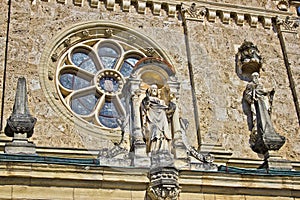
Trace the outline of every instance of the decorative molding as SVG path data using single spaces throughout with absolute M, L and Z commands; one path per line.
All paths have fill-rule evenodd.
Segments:
M 204 21 L 206 17 L 209 22 L 216 22 L 216 18 L 219 17 L 224 24 L 229 24 L 231 18 L 234 18 L 236 24 L 241 26 L 244 25 L 244 19 L 247 18 L 251 27 L 257 27 L 258 23 L 262 23 L 263 27 L 267 29 L 270 29 L 272 25 L 271 20 L 273 17 L 274 19 L 278 16 L 282 18 L 286 18 L 288 16 L 293 16 L 293 12 L 273 10 L 268 10 L 263 8 L 255 7 L 251 7 L 233 4 L 216 2 L 202 1 L 204 0 L 197 1 L 197 3 L 191 3 L 190 1 L 173 3 L 163 1 L 141 0 L 134 1 L 128 0 L 121 0 L 119 3 L 122 9 L 122 11 L 127 12 L 129 11 L 130 7 L 134 2 L 137 8 L 137 12 L 141 14 L 145 14 L 146 7 L 149 5 L 152 11 L 153 15 L 160 15 L 162 10 L 166 10 L 169 17 L 175 17 L 177 12 L 177 8 L 182 7 L 186 10 L 185 14 L 186 20 L 191 20 Z M 115 0 L 106 0 L 106 6 L 108 10 L 114 10 L 116 2 Z M 99 8 L 99 3 L 105 0 L 89 0 L 91 8 Z M 83 6 L 86 0 L 73 0 L 73 4 L 77 6 Z M 67 0 L 56 0 L 57 3 L 67 4 Z M 43 2 L 47 2 L 50 0 L 34 0 L 37 1 Z M 291 1 L 291 4 L 295 5 L 295 1 Z M 287 0 L 283 0 L 279 1 L 284 3 Z

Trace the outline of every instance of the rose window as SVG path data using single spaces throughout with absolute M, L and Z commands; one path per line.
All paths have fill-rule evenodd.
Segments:
M 57 74 L 58 79 L 57 86 L 61 96 L 69 110 L 84 120 L 97 126 L 109 128 L 118 128 L 117 119 L 125 116 L 126 112 L 124 108 L 124 103 L 122 95 L 122 90 L 126 80 L 130 75 L 133 68 L 138 61 L 145 56 L 141 51 L 123 42 L 110 39 L 99 39 L 93 40 L 85 41 L 74 46 L 67 51 L 61 58 Z

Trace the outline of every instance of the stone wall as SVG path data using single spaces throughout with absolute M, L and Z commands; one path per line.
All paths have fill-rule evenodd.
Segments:
M 40 60 L 46 44 L 62 31 L 74 24 L 92 20 L 111 20 L 133 28 L 157 42 L 168 54 L 172 61 L 178 77 L 182 83 L 180 103 L 181 115 L 189 120 L 190 124 L 188 131 L 189 138 L 193 145 L 197 145 L 191 93 L 183 28 L 180 17 L 169 17 L 166 9 L 162 9 L 159 15 L 153 15 L 151 8 L 146 6 L 145 14 L 137 13 L 136 7 L 132 5 L 128 12 L 123 12 L 119 4 L 115 5 L 114 11 L 108 11 L 104 3 L 100 1 L 99 8 L 93 8 L 85 1 L 81 7 L 69 2 L 65 4 L 55 2 L 19 0 L 20 1 L 12 1 L 11 20 L 5 101 L 4 119 L 8 118 L 12 110 L 17 78 L 23 76 L 27 79 L 29 98 L 29 104 L 31 112 L 38 120 L 32 140 L 39 146 L 76 148 L 86 148 L 87 141 L 93 143 L 94 147 L 105 146 L 106 141 L 95 142 L 92 138 L 82 136 L 80 129 L 53 110 L 49 104 L 41 85 L 41 77 L 39 76 Z M 293 141 L 299 132 L 299 126 L 291 94 L 278 38 L 273 29 L 265 29 L 260 22 L 257 28 L 252 27 L 247 23 L 243 26 L 238 26 L 231 17 L 229 24 L 225 24 L 217 17 L 216 22 L 202 22 L 188 21 L 189 38 L 192 55 L 192 62 L 195 80 L 195 88 L 198 107 L 202 138 L 204 143 L 220 144 L 234 152 L 234 156 L 258 158 L 256 154 L 250 149 L 248 140 L 250 132 L 247 125 L 247 118 L 242 107 L 242 95 L 247 83 L 237 77 L 235 57 L 238 47 L 247 39 L 257 45 L 264 59 L 262 77 L 270 86 L 275 86 L 276 91 L 272 118 L 276 130 L 287 138 L 286 144 L 280 151 L 287 159 L 299 159 L 299 150 Z M 290 59 L 293 64 L 293 72 L 299 89 L 299 54 L 293 53 Z M 247 6 L 257 6 L 261 8 L 276 9 L 273 1 L 247 1 Z M 4 51 L 6 23 L 2 23 L 0 32 L 1 52 Z M 289 51 L 298 52 L 300 41 L 291 37 Z M 7 11 L 7 3 L 2 3 L 0 10 L 4 18 Z M 1 63 L 5 60 L 2 52 L 0 58 Z M 224 3 L 238 3 L 234 1 Z
M 194 69 L 197 97 L 200 115 L 201 131 L 204 142 L 213 143 L 218 142 L 222 143 L 224 147 L 232 150 L 236 156 L 256 156 L 249 148 L 249 137 L 250 132 L 247 125 L 247 117 L 245 114 L 246 110 L 243 106 L 243 95 L 247 82 L 240 79 L 236 72 L 236 66 L 235 56 L 239 47 L 245 39 L 252 42 L 257 45 L 263 58 L 263 70 L 261 75 L 265 82 L 267 88 L 276 88 L 272 118 L 277 132 L 291 139 L 296 134 L 298 129 L 297 118 L 286 71 L 279 41 L 277 35 L 273 30 L 265 29 L 259 26 L 255 29 L 245 25 L 241 27 L 232 22 L 228 25 L 224 25 L 219 20 L 215 23 L 200 22 L 191 22 L 187 24 L 190 31 L 190 36 L 192 56 L 192 61 Z M 288 138 L 285 149 L 289 148 L 290 143 Z M 291 114 L 286 114 L 289 109 Z M 289 151 L 286 156 L 291 156 Z
M 3 82 L 4 68 L 5 52 L 7 29 L 8 5 L 4 2 L 0 2 L 0 13 L 1 11 L 0 18 L 0 64 L 1 62 L 0 71 L 0 98 L 2 99 L 3 88 Z M 0 108 L 0 113 L 2 109 L 3 108 Z M 1 99 L 1 103 L 2 101 Z

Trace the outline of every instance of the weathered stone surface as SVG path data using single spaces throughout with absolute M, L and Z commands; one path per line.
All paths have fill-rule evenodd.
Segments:
M 84 130 L 78 126 L 75 119 L 73 124 L 62 115 L 54 111 L 48 102 L 49 98 L 45 96 L 39 74 L 41 54 L 43 53 L 45 44 L 58 34 L 62 30 L 76 23 L 101 19 L 115 21 L 131 27 L 154 40 L 166 51 L 172 61 L 181 85 L 181 91 L 179 100 L 180 114 L 190 122 L 187 134 L 193 146 L 197 146 L 195 126 L 193 112 L 185 43 L 181 21 L 176 18 L 169 18 L 166 11 L 161 10 L 160 15 L 153 16 L 151 9 L 146 6 L 144 14 L 138 14 L 136 8 L 131 5 L 128 12 L 122 12 L 120 5 L 115 5 L 114 11 L 107 11 L 103 2 L 99 2 L 99 8 L 93 8 L 84 0 L 82 6 L 75 6 L 71 1 L 65 5 L 54 1 L 37 1 L 33 5 L 30 0 L 12 1 L 11 33 L 10 33 L 6 91 L 5 92 L 5 105 L 4 120 L 8 117 L 11 112 L 13 104 L 15 83 L 19 76 L 25 76 L 29 84 L 29 105 L 31 112 L 39 121 L 35 128 L 36 134 L 31 138 L 37 146 L 44 146 L 82 148 L 99 148 L 99 146 L 110 147 L 114 144 L 99 136 L 83 134 Z M 257 28 L 253 28 L 247 23 L 243 26 L 236 25 L 231 18 L 225 26 L 217 16 L 215 23 L 207 22 L 188 22 L 189 36 L 192 55 L 192 62 L 195 79 L 195 86 L 198 105 L 202 138 L 204 143 L 220 144 L 234 152 L 233 156 L 258 158 L 250 149 L 249 142 L 249 132 L 242 104 L 242 95 L 247 83 L 239 79 L 235 72 L 235 56 L 237 49 L 245 39 L 252 41 L 258 46 L 264 59 L 262 76 L 273 80 L 269 83 L 276 87 L 272 118 L 276 130 L 287 138 L 286 145 L 280 149 L 285 158 L 298 159 L 300 151 L 293 139 L 299 136 L 299 129 L 281 51 L 280 45 L 276 33 L 272 30 L 264 29 L 261 23 L 257 23 Z M 238 1 L 232 0 L 225 3 L 254 6 L 277 10 L 274 1 Z M 298 74 L 299 54 L 294 54 L 290 59 L 293 65 L 293 71 L 299 93 L 299 78 Z M 289 40 L 290 47 L 289 51 L 298 52 L 299 39 Z M 7 7 L 6 2 L 2 2 L 1 11 L 3 17 Z M 5 25 L 3 23 L 0 34 L 0 39 L 4 40 Z M 54 103 L 63 105 L 61 101 L 57 99 Z M 0 54 L 0 61 L 3 60 L 3 54 Z M 102 132 L 110 133 L 106 129 Z M 0 46 L 3 50 L 3 41 Z
M 190 31 L 190 35 L 192 58 L 192 63 L 194 67 L 197 97 L 200 115 L 201 131 L 204 142 L 215 143 L 222 143 L 224 147 L 233 150 L 235 156 L 244 156 L 255 157 L 257 156 L 249 151 L 249 132 L 242 104 L 242 95 L 247 83 L 239 78 L 235 72 L 235 54 L 238 52 L 236 48 L 242 44 L 244 39 L 250 40 L 257 44 L 264 59 L 263 67 L 264 71 L 261 75 L 270 78 L 268 85 L 274 85 L 277 91 L 275 96 L 272 117 L 275 124 L 276 130 L 286 136 L 296 134 L 298 128 L 297 123 L 296 113 L 287 114 L 288 107 L 294 111 L 294 107 L 282 56 L 280 45 L 276 34 L 269 30 L 264 30 L 261 26 L 254 30 L 248 26 L 239 27 L 234 24 L 230 26 L 223 25 L 219 22 L 214 23 L 206 23 L 188 22 L 188 26 Z M 220 110 L 226 110 L 221 113 Z M 268 45 L 272 42 L 272 46 Z
M 2 99 L 3 87 L 4 68 L 5 53 L 6 45 L 7 22 L 8 10 L 8 6 L 6 2 L 5 1 L 1 1 L 0 4 L 0 43 L 0 99 Z M 0 112 L 2 112 L 2 108 L 0 108 Z M 1 102 L 0 106 L 2 104 L 2 100 Z

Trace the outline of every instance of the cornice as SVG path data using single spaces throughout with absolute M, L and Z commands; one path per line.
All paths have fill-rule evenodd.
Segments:
M 32 4 L 36 4 L 46 2 L 53 2 L 63 4 L 73 5 L 83 7 L 88 6 L 94 8 L 99 8 L 101 4 L 105 4 L 107 10 L 111 11 L 115 11 L 118 3 L 120 7 L 122 12 L 129 12 L 131 6 L 136 6 L 136 11 L 140 14 L 146 14 L 146 7 L 150 7 L 152 14 L 158 16 L 163 13 L 160 11 L 165 11 L 169 17 L 176 17 L 181 9 L 188 10 L 194 5 L 198 8 L 205 10 L 205 14 L 202 13 L 200 17 L 194 15 L 192 16 L 187 13 L 186 19 L 191 20 L 215 22 L 218 17 L 223 24 L 228 24 L 232 21 L 241 26 L 247 23 L 252 27 L 257 27 L 258 23 L 262 24 L 264 28 L 270 29 L 272 25 L 272 18 L 278 17 L 285 18 L 293 15 L 293 13 L 284 11 L 266 9 L 262 8 L 230 4 L 226 3 L 203 1 L 172 1 L 150 0 L 122 0 L 118 1 L 114 0 L 89 0 L 91 1 L 85 0 L 32 0 Z
M 58 187 L 100 189 L 119 189 L 126 190 L 145 191 L 149 182 L 147 175 L 149 170 L 140 168 L 122 168 L 100 167 L 92 167 L 65 165 L 33 163 L 11 162 L 8 163 L 0 162 L 0 176 L 1 180 L 0 185 L 9 185 L 49 187 Z M 266 175 L 239 173 L 216 172 L 181 170 L 179 173 L 179 183 L 181 187 L 181 193 L 206 193 L 234 195 L 254 195 L 265 196 L 300 197 L 300 176 L 270 175 Z

